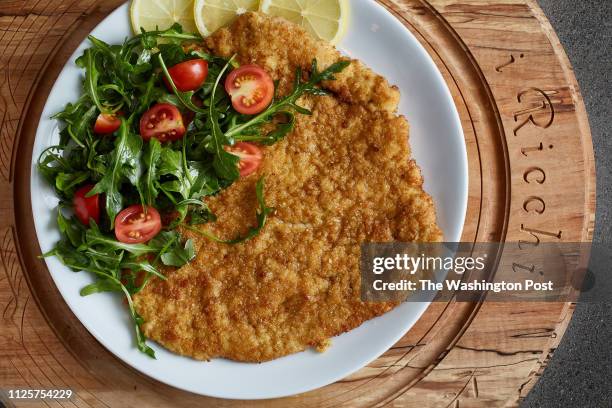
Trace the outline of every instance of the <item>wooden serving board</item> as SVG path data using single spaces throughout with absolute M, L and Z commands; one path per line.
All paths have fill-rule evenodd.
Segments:
M 420 320 L 390 351 L 349 378 L 315 391 L 284 399 L 249 403 L 201 397 L 169 387 L 142 375 L 115 358 L 95 340 L 67 308 L 42 261 L 33 226 L 29 192 L 31 151 L 39 116 L 51 86 L 73 50 L 102 18 L 120 4 L 122 0 L 44 1 L 1 0 L 0 11 L 0 400 L 9 406 L 98 407 L 274 406 L 322 407 L 387 405 L 411 407 L 486 407 L 518 405 L 537 380 L 557 346 L 573 313 L 573 303 L 434 303 Z M 461 117 L 469 158 L 469 203 L 462 241 L 590 241 L 594 228 L 595 184 L 592 146 L 586 113 L 572 69 L 551 26 L 534 0 L 379 0 L 424 44 L 448 83 Z M 77 395 L 70 401 L 19 402 L 8 399 L 8 388 L 71 388 Z

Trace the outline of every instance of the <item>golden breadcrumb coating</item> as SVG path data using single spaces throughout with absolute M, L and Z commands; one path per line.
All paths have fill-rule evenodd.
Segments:
M 205 40 L 206 46 L 217 55 L 228 58 L 235 54 L 241 64 L 255 64 L 265 67 L 273 78 L 279 79 L 281 92 L 291 90 L 296 66 L 306 70 L 310 70 L 312 60 L 316 59 L 321 70 L 340 59 L 344 59 L 334 47 L 325 41 L 311 37 L 307 32 L 279 17 L 271 17 L 257 13 L 246 13 L 230 26 L 217 31 Z M 350 103 L 358 103 L 374 110 L 396 111 L 399 100 L 399 90 L 394 86 L 390 86 L 386 79 L 368 69 L 359 60 L 352 60 L 352 64 L 337 76 L 337 80 L 328 82 L 323 85 L 334 93 L 340 100 Z
M 265 198 L 268 205 L 276 209 L 259 235 L 246 243 L 235 245 L 216 243 L 188 233 L 197 243 L 198 255 L 193 262 L 169 274 L 167 282 L 155 278 L 134 299 L 136 308 L 146 322 L 143 326 L 145 335 L 177 353 L 200 359 L 219 357 L 251 362 L 266 361 L 313 347 L 323 351 L 331 337 L 355 328 L 367 320 L 391 310 L 396 303 L 365 303 L 360 300 L 360 243 L 365 242 L 408 241 L 441 241 L 442 235 L 436 223 L 434 205 L 431 198 L 423 191 L 420 170 L 410 158 L 407 121 L 394 113 L 399 97 L 397 90 L 356 60 L 346 71 L 324 86 L 335 94 L 323 97 L 306 96 L 299 102 L 313 111 L 312 116 L 298 115 L 295 130 L 279 143 L 263 149 L 264 159 L 256 174 L 243 178 L 207 202 L 219 220 L 201 227 L 227 239 L 243 234 L 256 223 L 255 183 L 265 174 Z M 289 91 L 295 67 L 309 69 L 311 60 L 317 57 L 321 69 L 341 58 L 339 53 L 328 44 L 311 38 L 304 30 L 284 20 L 249 12 L 239 18 L 232 26 L 218 31 L 206 40 L 206 47 L 213 53 L 228 56 L 236 53 L 240 63 L 256 63 L 267 69 L 285 92 Z

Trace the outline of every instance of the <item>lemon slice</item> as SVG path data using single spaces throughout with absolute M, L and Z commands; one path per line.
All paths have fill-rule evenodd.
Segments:
M 259 0 L 195 0 L 193 11 L 197 28 L 202 36 L 207 36 L 219 28 L 229 24 L 239 15 L 249 11 L 253 11 L 258 10 Z
M 161 30 L 168 29 L 175 23 L 181 24 L 184 32 L 196 32 L 196 27 L 193 15 L 193 0 L 132 0 L 130 10 L 130 16 L 133 31 L 138 34 L 141 30 L 141 27 L 148 31 L 156 30 L 157 28 Z
M 267 14 L 282 17 L 301 26 L 315 36 L 328 41 L 333 44 L 337 44 L 341 40 L 345 33 L 348 25 L 349 4 L 348 0 L 262 0 L 259 10 Z

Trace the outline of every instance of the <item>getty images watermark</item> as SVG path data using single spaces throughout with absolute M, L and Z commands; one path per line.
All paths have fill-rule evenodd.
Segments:
M 451 299 L 462 301 L 577 301 L 608 300 L 611 280 L 608 271 L 612 258 L 612 249 L 588 243 L 541 243 L 537 245 L 518 243 L 369 243 L 361 246 L 361 298 L 365 301 L 447 301 Z

